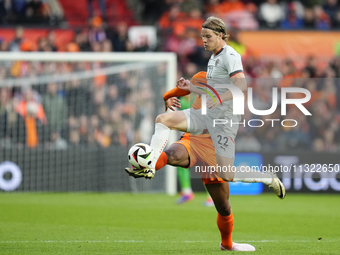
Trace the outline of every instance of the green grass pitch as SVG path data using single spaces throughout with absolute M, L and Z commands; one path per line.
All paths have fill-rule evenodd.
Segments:
M 206 194 L 197 194 L 194 200 L 186 204 L 175 205 L 176 198 L 160 194 L 94 193 L 49 193 L 45 194 L 25 193 L 1 193 L 0 198 L 0 254 L 147 254 L 221 254 L 219 247 L 220 235 L 216 225 L 216 212 L 214 208 L 202 207 Z M 273 193 L 259 196 L 231 196 L 231 202 L 235 219 L 233 237 L 234 242 L 246 242 L 255 246 L 258 254 L 340 254 L 340 197 L 336 195 L 298 195 L 288 194 L 285 200 L 279 200 Z

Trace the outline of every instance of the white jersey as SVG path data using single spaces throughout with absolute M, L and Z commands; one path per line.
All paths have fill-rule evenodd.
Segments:
M 241 120 L 241 115 L 233 115 L 233 99 L 222 102 L 222 105 L 217 106 L 215 110 L 207 109 L 207 115 L 202 115 L 201 110 L 197 109 L 184 110 L 187 121 L 187 131 L 195 135 L 203 134 L 206 129 L 208 130 L 214 145 L 216 154 L 228 158 L 234 158 L 235 154 L 235 139 L 237 134 L 239 123 Z M 212 55 L 208 63 L 207 78 L 207 82 L 209 86 L 213 87 L 220 96 L 228 90 L 221 88 L 216 88 L 216 84 L 232 84 L 230 77 L 238 73 L 243 72 L 241 57 L 232 47 L 225 45 L 216 55 Z M 222 119 L 227 120 L 227 124 L 221 124 L 215 125 L 215 119 Z M 218 100 L 216 95 L 211 91 L 214 97 Z
M 240 54 L 237 53 L 231 46 L 225 45 L 215 56 L 213 53 L 208 62 L 207 75 L 207 84 L 213 87 L 217 84 L 232 84 L 230 77 L 238 73 L 243 72 L 243 68 Z M 214 110 L 207 110 L 207 114 L 214 118 L 223 118 L 223 116 L 229 116 L 233 114 L 233 99 L 226 101 L 222 102 L 222 106 L 220 105 Z M 228 90 L 225 88 L 214 88 L 220 96 Z M 217 101 L 216 95 L 212 93 Z M 237 117 L 240 119 L 240 116 Z

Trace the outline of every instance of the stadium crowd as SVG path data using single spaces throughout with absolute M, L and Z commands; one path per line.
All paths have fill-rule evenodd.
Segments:
M 30 26 L 57 26 L 63 17 L 63 11 L 58 1 L 52 0 L 0 0 L 0 25 L 4 25 L 6 26 L 20 24 L 24 24 Z
M 151 138 L 153 126 L 155 94 L 149 92 L 159 93 L 158 108 L 163 108 L 161 93 L 156 87 L 153 91 L 151 81 L 165 83 L 165 70 L 164 65 L 131 71 L 124 71 L 117 75 L 113 74 L 104 76 L 99 71 L 106 65 L 102 63 L 33 63 L 21 61 L 13 63 L 8 62 L 0 68 L 0 79 L 5 82 L 5 77 L 13 76 L 14 72 L 20 72 L 27 71 L 26 75 L 20 75 L 32 79 L 42 75 L 51 75 L 51 81 L 47 83 L 29 83 L 23 86 L 4 87 L 0 89 L 0 147 L 10 148 L 26 146 L 30 148 L 63 149 L 81 146 L 106 148 L 112 145 L 119 145 L 126 146 L 135 140 L 144 141 Z M 72 74 L 67 81 L 59 81 L 57 76 L 66 73 Z M 94 78 L 85 79 L 80 76 L 86 71 L 88 73 L 92 71 Z M 143 137 L 139 134 L 143 129 Z M 153 73 L 157 73 L 156 77 Z
M 231 30 L 228 44 L 241 54 L 243 59 L 244 71 L 249 80 L 248 85 L 253 87 L 255 109 L 270 109 L 273 86 L 284 87 L 294 86 L 307 88 L 313 96 L 306 106 L 313 115 L 306 117 L 297 109 L 289 107 L 286 119 L 298 120 L 299 125 L 293 128 L 289 128 L 278 125 L 271 127 L 267 121 L 262 128 L 241 127 L 236 142 L 238 151 L 251 151 L 312 150 L 322 152 L 338 152 L 340 147 L 340 90 L 338 78 L 340 74 L 340 57 L 335 57 L 326 67 L 318 68 L 316 56 L 307 58 L 303 67 L 297 67 L 293 60 L 275 61 L 256 58 L 249 53 L 238 37 L 238 30 L 275 29 L 319 29 L 326 30 L 339 28 L 340 15 L 338 1 L 334 0 L 320 1 L 239 1 L 235 0 L 223 1 L 214 0 L 204 1 L 183 0 L 153 1 L 143 0 L 144 11 L 140 14 L 145 23 L 157 24 L 160 37 L 160 44 L 156 50 L 176 52 L 178 57 L 178 77 L 190 78 L 197 72 L 206 69 L 206 64 L 210 54 L 201 47 L 200 29 L 206 15 L 214 14 L 222 17 Z M 165 67 L 160 65 L 156 77 L 152 71 L 131 73 L 123 72 L 118 75 L 96 75 L 90 79 L 73 79 L 66 82 L 57 81 L 46 84 L 35 84 L 31 87 L 17 88 L 1 88 L 0 96 L 1 146 L 26 146 L 33 148 L 40 146 L 51 149 L 61 149 L 77 146 L 97 146 L 105 148 L 112 145 L 120 145 L 125 146 L 138 141 L 149 142 L 152 133 L 154 117 L 161 112 L 163 108 L 155 110 L 150 99 L 161 98 L 163 92 L 145 93 L 158 87 L 159 82 L 165 83 Z M 114 27 L 107 26 L 104 18 L 97 16 L 91 19 L 88 27 L 78 28 L 72 41 L 60 48 L 56 47 L 56 40 L 53 29 L 45 36 L 34 42 L 24 37 L 24 27 L 16 27 L 15 38 L 11 41 L 0 40 L 0 51 L 27 51 L 110 52 L 151 51 L 149 45 L 135 46 L 130 40 L 128 34 L 128 23 L 121 21 Z M 106 67 L 104 63 L 54 63 L 36 64 L 25 62 L 5 63 L 0 63 L 0 79 L 33 77 L 44 74 L 57 75 L 64 72 L 76 72 L 99 69 Z M 4 1 L 0 2 L 1 23 L 12 22 L 8 15 L 9 6 L 22 2 L 26 2 L 22 10 L 27 10 L 29 2 L 42 3 L 41 9 L 47 8 L 49 1 L 33 0 L 27 2 L 18 0 Z M 246 120 L 260 118 L 247 112 L 245 116 Z M 270 117 L 281 119 L 279 109 Z M 42 19 L 47 13 L 38 9 Z M 16 15 L 24 18 L 28 11 Z M 143 111 L 136 105 L 144 105 Z M 20 23 L 18 17 L 14 24 Z M 144 130 L 142 136 L 140 130 Z

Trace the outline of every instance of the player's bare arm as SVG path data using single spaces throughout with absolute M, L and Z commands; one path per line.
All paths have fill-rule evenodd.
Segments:
M 176 87 L 183 90 L 195 93 L 196 94 L 206 94 L 206 92 L 201 89 L 197 86 L 193 85 L 189 80 L 185 80 L 184 78 L 180 78 L 177 82 L 177 83 Z

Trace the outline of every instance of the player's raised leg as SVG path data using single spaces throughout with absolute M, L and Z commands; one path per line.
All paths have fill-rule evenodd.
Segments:
M 157 116 L 156 121 L 155 128 L 155 132 L 152 137 L 150 146 L 153 149 L 154 155 L 151 165 L 148 169 L 152 171 L 153 175 L 155 174 L 155 168 L 157 161 L 165 147 L 169 138 L 170 130 L 177 130 L 185 132 L 187 128 L 187 118 L 184 112 L 173 112 L 162 114 Z
M 224 182 L 222 183 L 213 183 L 205 185 L 208 191 L 214 202 L 216 209 L 218 213 L 217 218 L 217 225 L 221 234 L 221 242 L 220 246 L 221 250 L 240 251 L 255 251 L 255 247 L 249 244 L 244 244 L 234 243 L 232 240 L 232 234 L 234 222 L 234 219 L 229 201 L 229 182 Z

